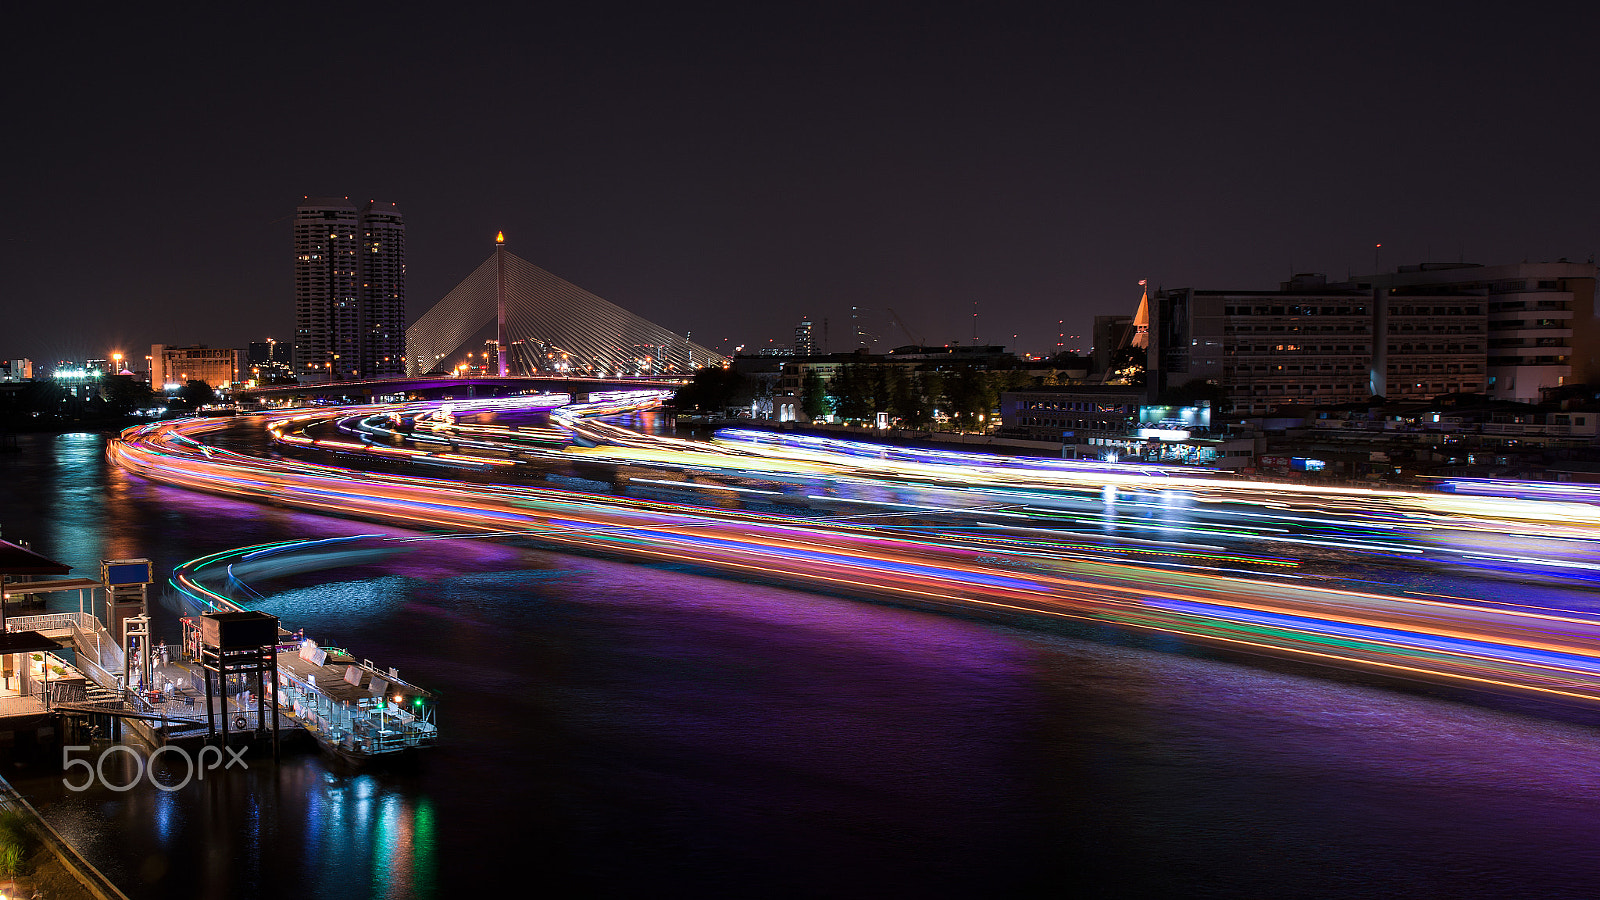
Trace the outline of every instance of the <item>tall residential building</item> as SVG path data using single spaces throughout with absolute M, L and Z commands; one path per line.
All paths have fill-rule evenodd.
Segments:
M 362 262 L 358 269 L 361 285 L 364 333 L 362 373 L 365 377 L 401 376 L 405 374 L 406 293 L 405 288 L 405 228 L 402 216 L 394 202 L 369 201 L 361 210 L 361 233 L 363 242 L 358 255 Z
M 1376 291 L 1372 392 L 1389 400 L 1429 400 L 1441 394 L 1483 394 L 1491 385 L 1487 374 L 1486 341 L 1486 305 L 1484 296 L 1433 286 L 1402 286 Z
M 296 329 L 293 354 L 293 373 L 303 381 L 342 381 L 404 374 L 405 295 L 404 218 L 392 202 L 369 202 L 359 209 L 346 198 L 307 198 L 297 209 L 294 222 Z

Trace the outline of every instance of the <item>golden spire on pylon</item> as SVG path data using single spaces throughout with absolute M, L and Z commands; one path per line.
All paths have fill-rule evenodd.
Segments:
M 1134 347 L 1147 348 L 1149 341 L 1149 308 L 1147 286 L 1147 279 L 1141 279 L 1139 282 L 1142 292 L 1141 300 L 1136 312 L 1133 323 L 1135 330 L 1131 343 Z

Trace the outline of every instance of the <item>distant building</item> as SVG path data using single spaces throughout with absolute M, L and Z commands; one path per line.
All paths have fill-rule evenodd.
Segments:
M 151 387 L 158 391 L 172 385 L 181 386 L 192 380 L 202 381 L 214 388 L 229 388 L 245 380 L 248 371 L 247 352 L 241 349 L 209 348 L 204 345 L 189 347 L 172 347 L 157 344 L 151 347 Z
M 1257 413 L 1292 403 L 1334 405 L 1366 400 L 1373 395 L 1374 305 L 1371 292 L 1351 285 L 1329 285 L 1322 275 L 1299 275 L 1276 291 L 1211 291 L 1188 288 L 1159 291 L 1153 301 L 1146 379 L 1154 399 L 1165 389 L 1182 387 L 1195 381 L 1222 386 L 1226 399 L 1222 412 Z
M 247 360 L 248 369 L 244 376 L 245 380 L 264 383 L 293 377 L 292 358 L 292 345 L 270 339 L 262 342 L 251 342 L 248 346 Z
M 779 362 L 780 373 L 775 389 L 782 393 L 800 395 L 806 375 L 815 372 L 825 383 L 836 377 L 844 366 L 892 366 L 906 373 L 938 372 L 961 368 L 986 369 L 1014 369 L 1020 361 L 1000 345 L 961 345 L 925 347 L 914 344 L 896 348 L 885 354 L 873 354 L 862 348 L 850 353 L 820 354 L 795 354 L 795 358 Z
M 1063 457 L 1119 462 L 1138 461 L 1157 464 L 1202 466 L 1236 470 L 1252 467 L 1262 445 L 1260 436 L 1251 428 L 1240 426 L 1214 427 L 1209 406 L 1156 406 L 1146 404 L 1143 387 L 1081 385 L 1002 392 L 1000 407 L 1002 436 L 1037 441 L 1061 442 Z
M 287 366 L 292 363 L 292 345 L 270 339 L 263 342 L 250 342 L 248 346 L 248 361 L 251 366 L 259 366 L 264 364 L 277 363 Z
M 1110 367 L 1112 358 L 1117 350 L 1128 344 L 1133 332 L 1133 317 L 1126 315 L 1094 316 L 1092 359 L 1092 372 L 1105 373 Z
M 1039 441 L 1054 441 L 1073 446 L 1102 447 L 1105 440 L 1120 440 L 1128 436 L 1137 424 L 1144 393 L 1141 388 L 1126 386 L 1077 386 L 1069 387 L 1003 392 L 1000 399 L 1001 435 Z M 1104 453 L 1089 449 L 1084 455 L 1099 457 Z
M 1390 388 L 1385 397 L 1434 395 L 1449 392 L 1450 383 L 1484 381 L 1482 391 L 1495 399 L 1537 404 L 1543 390 L 1578 383 L 1600 386 L 1600 318 L 1596 317 L 1595 292 L 1597 264 L 1562 261 L 1551 263 L 1521 263 L 1491 266 L 1464 263 L 1405 266 L 1394 272 L 1353 277 L 1352 282 L 1373 291 L 1387 320 L 1382 329 L 1390 355 L 1382 373 Z M 1405 360 L 1405 345 L 1416 355 L 1424 345 L 1433 356 L 1457 343 L 1483 344 L 1470 361 L 1481 366 L 1478 378 L 1453 378 L 1456 359 Z M 1457 340 L 1456 323 L 1469 324 L 1450 311 L 1475 306 L 1485 327 L 1478 333 L 1483 339 Z
M 15 381 L 32 380 L 34 376 L 34 362 L 25 358 L 18 358 L 9 360 L 0 360 L 0 381 Z
M 793 356 L 806 357 L 817 355 L 817 348 L 813 339 L 813 323 L 808 320 L 800 322 L 795 329 L 795 338 L 793 350 Z
M 1018 362 L 1016 354 L 1008 353 L 1003 345 L 963 345 L 958 344 L 935 346 L 907 345 L 894 348 L 887 354 L 871 357 L 876 360 L 887 363 L 915 362 L 923 364 L 920 368 L 931 370 L 939 370 L 954 366 L 972 366 L 978 368 L 1010 368 Z
M 347 198 L 308 198 L 297 208 L 294 223 L 296 329 L 292 359 L 293 373 L 303 381 L 338 381 L 400 375 L 405 372 L 405 230 L 402 216 L 393 202 L 369 202 L 358 210 Z
M 1197 381 L 1221 387 L 1226 397 L 1222 412 L 1260 413 L 1289 404 L 1328 406 L 1363 401 L 1373 396 L 1418 402 L 1455 394 L 1484 394 L 1493 399 L 1537 404 L 1543 391 L 1571 384 L 1600 385 L 1600 325 L 1595 303 L 1596 264 L 1561 262 L 1483 266 L 1475 264 L 1425 264 L 1330 284 L 1323 275 L 1299 274 L 1275 291 L 1218 291 L 1184 288 L 1158 292 L 1152 305 L 1147 377 L 1152 395 Z
M 50 371 L 49 379 L 62 388 L 72 397 L 81 401 L 86 401 L 100 394 L 103 373 L 100 369 L 64 360 L 58 362 Z

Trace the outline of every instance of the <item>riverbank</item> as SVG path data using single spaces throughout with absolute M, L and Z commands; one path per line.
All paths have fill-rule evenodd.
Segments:
M 0 895 L 7 897 L 47 897 L 53 900 L 127 900 L 126 896 L 90 862 L 84 858 L 4 779 L 0 777 L 0 809 L 15 813 L 25 818 L 31 835 L 39 845 L 21 868 L 25 873 L 0 881 Z

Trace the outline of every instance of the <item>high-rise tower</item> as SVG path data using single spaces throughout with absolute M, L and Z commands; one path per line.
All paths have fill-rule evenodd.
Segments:
M 405 330 L 406 326 L 405 289 L 405 228 L 402 216 L 394 202 L 370 201 L 362 208 L 360 218 L 364 243 L 360 252 L 361 303 L 365 336 L 362 358 L 362 375 L 367 378 L 405 375 Z
M 369 202 L 359 210 L 346 198 L 306 198 L 296 211 L 294 226 L 296 321 L 293 361 L 294 374 L 303 381 L 341 381 L 404 374 L 405 291 L 404 222 L 394 203 Z

